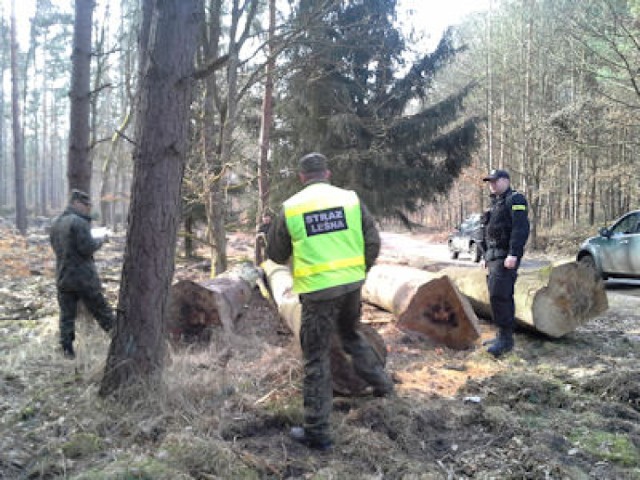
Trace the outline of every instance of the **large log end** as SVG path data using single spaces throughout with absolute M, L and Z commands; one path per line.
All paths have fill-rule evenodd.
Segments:
M 608 300 L 603 281 L 596 275 L 590 267 L 579 262 L 570 262 L 554 267 L 551 272 L 548 285 L 536 293 L 532 307 L 534 320 L 536 329 L 549 336 L 559 338 L 573 331 L 582 324 L 606 311 L 608 307 Z
M 423 334 L 438 342 L 455 349 L 469 349 L 480 336 L 480 331 L 478 319 L 469 302 L 457 289 L 448 276 L 442 276 L 421 285 L 417 288 L 407 307 L 400 315 L 398 321 L 398 327 Z
M 218 327 L 222 325 L 214 297 L 211 292 L 203 288 L 195 282 L 188 280 L 181 280 L 172 286 L 168 314 L 168 332 L 170 340 L 175 343 L 182 341 L 190 343 L 195 342 L 205 342 L 209 341 L 211 333 L 213 327 Z
M 217 327 L 222 327 L 228 331 L 232 331 L 236 320 L 242 314 L 244 305 L 249 301 L 252 291 L 251 285 L 239 277 L 217 277 L 197 283 L 190 280 L 181 280 L 172 286 L 168 311 L 168 332 L 170 340 L 175 343 L 182 341 L 188 343 L 209 341 L 212 331 Z

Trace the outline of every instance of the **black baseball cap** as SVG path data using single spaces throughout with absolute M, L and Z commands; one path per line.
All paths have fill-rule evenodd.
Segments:
M 488 175 L 483 178 L 483 181 L 494 181 L 499 179 L 502 178 L 510 179 L 510 175 L 509 174 L 506 170 L 498 169 L 494 169 L 490 171 Z

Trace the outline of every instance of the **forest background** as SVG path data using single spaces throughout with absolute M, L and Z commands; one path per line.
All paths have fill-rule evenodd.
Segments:
M 443 39 L 440 48 L 428 53 L 431 64 L 418 73 L 419 81 L 409 81 L 412 71 L 426 55 L 411 47 L 420 43 L 399 29 L 395 2 L 368 2 L 358 11 L 358 2 L 301 2 L 300 6 L 274 4 L 273 37 L 269 43 L 269 10 L 267 2 L 234 3 L 229 9 L 220 2 L 206 2 L 198 54 L 201 70 L 207 58 L 229 55 L 232 61 L 199 82 L 191 113 L 193 124 L 188 165 L 183 186 L 185 229 L 195 220 L 206 220 L 210 235 L 240 221 L 252 223 L 261 209 L 275 207 L 296 184 L 291 172 L 300 151 L 322 150 L 335 160 L 334 181 L 357 189 L 380 217 L 401 213 L 417 223 L 446 229 L 483 207 L 486 196 L 479 179 L 488 168 L 508 168 L 513 174 L 513 184 L 530 198 L 534 246 L 541 231 L 604 223 L 633 207 L 637 192 L 638 40 L 638 5 L 637 1 L 603 0 L 594 2 L 521 0 L 492 2 L 490 10 L 469 16 Z M 66 203 L 73 12 L 64 2 L 38 1 L 25 51 L 17 51 L 14 80 L 11 76 L 10 8 L 2 11 L 0 66 L 0 209 L 5 217 L 15 213 L 16 189 L 23 189 L 29 217 L 58 214 Z M 141 11 L 136 1 L 120 1 L 118 18 L 113 18 L 111 2 L 98 2 L 92 25 L 90 160 L 93 169 L 91 191 L 100 204 L 99 222 L 113 226 L 121 225 L 127 214 L 132 171 L 133 125 L 135 114 L 137 43 Z M 461 137 L 450 139 L 462 151 L 438 151 L 432 146 L 466 122 L 474 124 L 475 143 Z M 24 152 L 23 175 L 16 175 L 11 108 L 18 109 Z M 270 131 L 263 128 L 263 100 L 268 77 L 272 83 L 273 110 Z M 421 121 L 419 129 L 402 119 L 418 112 L 432 119 L 433 126 Z M 314 72 L 327 72 L 331 61 L 336 68 L 317 82 L 300 83 Z M 316 4 L 326 12 L 302 21 L 302 12 Z M 322 50 L 312 36 L 333 39 L 332 51 Z M 432 157 L 425 163 L 416 159 L 408 144 Z M 17 104 L 10 99 L 9 79 L 17 81 Z M 379 110 L 394 95 L 400 101 L 386 112 Z M 374 140 L 394 131 L 394 141 Z M 374 98 L 376 90 L 388 92 L 386 99 Z M 377 106 L 364 113 L 357 103 Z M 321 29 L 335 21 L 333 32 Z M 267 59 L 274 62 L 267 77 Z M 358 85 L 359 73 L 368 85 Z

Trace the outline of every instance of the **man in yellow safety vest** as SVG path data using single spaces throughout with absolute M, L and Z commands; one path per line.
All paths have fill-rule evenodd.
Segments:
M 333 446 L 329 433 L 329 418 L 332 406 L 332 383 L 330 367 L 330 348 L 332 332 L 336 329 L 346 353 L 350 354 L 356 373 L 373 387 L 373 395 L 384 396 L 393 392 L 394 386 L 379 357 L 365 338 L 360 335 L 357 328 L 360 321 L 361 291 L 367 271 L 373 266 L 380 249 L 380 237 L 373 218 L 354 192 L 333 186 L 329 183 L 330 173 L 325 155 L 313 152 L 300 159 L 299 176 L 304 188 L 284 202 L 283 208 L 269 229 L 267 257 L 276 262 L 285 263 L 291 258 L 294 291 L 299 294 L 302 307 L 300 338 L 304 362 L 304 427 L 292 427 L 291 438 L 312 448 L 326 450 Z

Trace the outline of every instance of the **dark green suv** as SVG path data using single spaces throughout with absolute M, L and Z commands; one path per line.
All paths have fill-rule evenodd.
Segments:
M 640 278 L 640 209 L 628 213 L 616 220 L 611 227 L 604 227 L 599 230 L 599 235 L 588 239 L 581 245 L 576 260 L 589 264 L 603 280 L 612 277 L 635 278 Z

